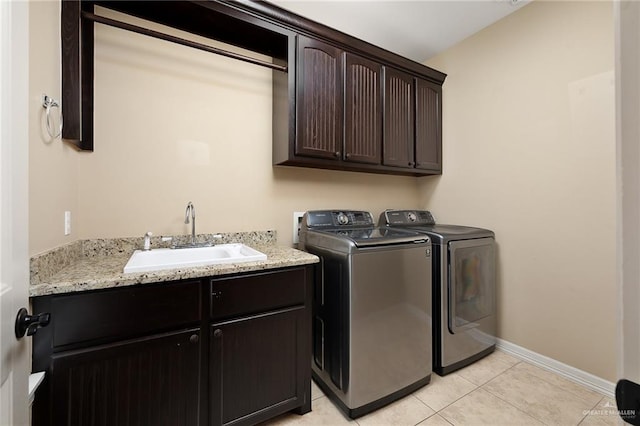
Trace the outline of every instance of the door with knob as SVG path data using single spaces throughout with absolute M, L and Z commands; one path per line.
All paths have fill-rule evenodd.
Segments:
M 51 377 L 51 425 L 124 425 L 129 424 L 167 426 L 201 424 L 199 404 L 202 373 L 200 367 L 201 342 L 199 329 L 190 329 L 77 350 L 71 350 L 55 354 L 52 358 L 52 370 L 56 372 Z
M 342 156 L 343 102 L 342 73 L 343 51 L 337 47 L 298 35 L 297 80 L 296 103 L 296 128 L 295 155 L 306 156 L 335 160 L 340 160 Z
M 28 304 L 29 267 L 28 262 L 28 143 L 29 117 L 28 68 L 29 3 L 23 2 L 0 2 L 0 90 L 0 319 L 0 424 L 28 424 L 28 377 L 30 369 L 30 354 L 28 345 L 24 340 L 15 339 L 14 322 L 17 309 Z
M 345 161 L 373 164 L 381 164 L 382 134 L 382 66 L 378 63 L 347 52 L 345 58 L 345 90 L 344 137 Z
M 415 164 L 414 157 L 414 119 L 415 107 L 414 80 L 413 76 L 390 67 L 384 67 L 384 108 L 383 165 L 407 168 L 413 168 Z
M 301 349 L 307 342 L 300 342 L 305 334 L 300 332 L 306 325 L 304 307 L 296 307 L 234 320 L 224 323 L 213 324 L 210 329 L 210 381 L 209 385 L 210 405 L 210 426 L 218 426 L 235 423 L 240 419 L 248 423 L 258 423 L 276 415 L 300 406 L 301 401 L 308 395 L 302 371 L 310 372 L 308 356 L 300 357 Z

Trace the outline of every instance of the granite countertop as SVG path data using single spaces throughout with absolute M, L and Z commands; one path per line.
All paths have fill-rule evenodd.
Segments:
M 110 288 L 126 286 L 232 274 L 273 269 L 316 263 L 320 260 L 314 255 L 288 247 L 275 245 L 275 230 L 265 232 L 222 234 L 216 234 L 216 241 L 222 243 L 241 242 L 266 254 L 268 260 L 253 262 L 224 264 L 138 273 L 123 273 L 123 269 L 133 251 L 140 246 L 137 239 L 87 240 L 75 243 L 35 257 L 31 259 L 31 274 L 30 297 Z M 152 247 L 162 246 L 158 236 L 158 240 L 152 240 Z M 207 237 L 198 236 L 200 241 L 206 241 Z

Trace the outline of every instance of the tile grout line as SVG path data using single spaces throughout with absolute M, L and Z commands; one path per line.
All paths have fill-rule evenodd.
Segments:
M 516 406 L 509 401 L 506 400 L 498 395 L 494 394 L 494 393 L 487 389 L 481 389 L 484 391 L 497 398 L 523 413 L 529 417 L 542 424 L 548 426 L 553 426 L 538 418 Z
M 423 423 L 429 419 L 433 418 L 434 416 L 438 416 L 442 419 L 448 424 L 454 426 L 450 421 L 443 416 L 441 414 L 440 416 L 438 412 L 435 412 L 435 413 L 425 419 L 422 420 L 422 421 L 415 425 L 413 426 L 418 426 L 422 423 Z
M 480 387 L 481 387 L 485 385 L 494 380 L 508 371 L 514 368 L 514 367 L 522 362 L 521 360 L 518 360 L 516 363 L 511 365 L 504 370 L 498 374 L 496 376 L 492 377 L 483 383 L 477 386 Z M 462 377 L 464 378 L 465 377 L 461 376 Z
M 459 377 L 475 386 L 475 388 L 465 393 L 461 396 L 455 399 L 455 400 L 441 408 L 440 410 L 436 411 L 436 414 L 438 414 L 445 409 L 459 400 L 463 398 L 481 387 L 480 386 L 473 383 L 461 376 L 459 376 Z M 425 405 L 427 405 L 428 406 L 429 405 L 425 403 Z
M 583 385 L 579 383 L 570 380 L 552 371 L 545 369 L 525 360 L 521 360 L 520 363 L 525 363 L 530 366 L 541 370 L 547 373 L 552 374 L 566 381 L 572 385 L 579 386 L 584 389 L 591 392 L 595 393 L 601 397 L 600 402 L 602 398 L 607 397 L 600 392 L 590 389 Z M 584 400 L 583 397 L 573 392 L 573 391 L 560 386 L 536 374 L 533 374 L 534 376 L 547 383 L 568 393 L 569 393 L 577 398 L 581 399 L 588 404 L 589 401 Z
M 516 406 L 514 404 L 495 394 L 488 389 L 484 389 L 483 387 L 507 372 L 508 371 L 514 368 L 521 363 L 526 361 L 520 360 L 514 364 L 479 387 L 484 391 L 506 403 L 521 412 L 525 414 L 529 417 L 545 425 L 550 426 L 546 422 L 541 419 L 539 419 L 531 414 Z
M 433 414 L 432 414 L 421 420 L 413 426 L 418 426 L 419 424 L 424 422 L 430 418 L 440 413 L 419 398 L 414 394 L 419 391 L 417 390 L 410 394 L 410 396 L 412 396 L 425 406 L 433 411 Z M 452 424 L 449 422 L 448 422 L 448 423 Z M 432 373 L 435 374 L 437 373 Z
M 412 396 L 425 406 L 430 409 L 436 414 L 437 412 L 434 408 L 430 406 L 425 402 L 423 401 L 418 397 L 414 394 L 419 391 L 418 390 L 423 389 L 421 388 L 419 389 L 410 394 L 410 396 Z M 421 422 L 432 416 L 433 414 L 432 415 L 422 420 Z M 430 385 L 425 385 L 428 386 Z
M 606 398 L 606 396 L 602 396 L 602 397 L 589 411 L 591 411 L 597 408 L 600 403 Z M 589 415 L 589 412 L 577 423 L 578 426 L 583 423 L 590 414 Z
M 519 361 L 514 364 L 505 370 L 481 385 L 478 385 L 472 382 L 460 375 L 458 377 L 472 384 L 475 388 L 466 393 L 459 397 L 436 412 L 438 414 L 456 402 L 475 391 L 479 389 L 483 386 L 501 375 L 513 367 L 523 361 Z M 454 372 L 450 374 L 457 374 L 457 372 Z M 425 405 L 429 405 L 425 403 Z M 440 416 L 443 417 L 445 416 Z
M 500 396 L 492 392 L 488 389 L 482 389 L 485 391 L 515 408 L 525 413 L 530 417 L 543 424 L 548 424 L 543 420 L 538 418 L 511 403 Z M 560 386 L 532 373 L 533 376 L 547 384 L 561 391 L 569 394 L 585 402 L 580 396 L 573 393 Z M 525 363 L 534 367 L 541 368 L 524 360 L 521 360 L 504 371 L 482 385 L 481 388 L 501 376 L 501 375 L 514 368 L 521 363 Z M 607 395 L 600 395 L 600 399 L 596 403 L 591 409 L 592 410 L 599 405 L 606 396 Z M 585 414 L 582 418 L 576 425 L 580 425 L 587 418 L 588 414 Z M 548 373 L 557 374 L 552 372 Z
M 465 378 L 464 376 L 458 374 L 458 370 L 450 373 L 451 374 L 456 374 L 458 377 L 476 387 L 475 388 L 465 393 L 437 411 L 426 403 L 422 401 L 419 397 L 415 397 L 418 399 L 430 408 L 438 413 L 444 410 L 451 405 L 478 389 L 484 385 L 478 385 Z M 485 384 L 504 373 L 504 371 L 496 376 L 488 380 Z M 515 364 L 504 370 L 506 371 L 516 365 Z M 518 361 L 517 364 L 522 361 Z

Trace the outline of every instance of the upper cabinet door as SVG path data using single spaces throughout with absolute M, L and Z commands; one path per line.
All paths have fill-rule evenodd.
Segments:
M 345 57 L 345 140 L 345 160 L 350 161 L 373 164 L 380 164 L 381 160 L 382 134 L 382 66 L 377 63 L 346 52 Z
M 412 76 L 389 67 L 384 67 L 385 76 L 384 101 L 384 127 L 383 160 L 384 165 L 410 168 L 414 168 L 414 85 Z
M 338 159 L 342 158 L 343 111 L 342 104 L 342 50 L 330 45 L 314 40 L 298 36 L 298 69 L 296 95 L 296 133 L 295 154 L 298 155 Z
M 441 172 L 442 168 L 442 144 L 441 117 L 442 112 L 441 97 L 442 90 L 441 86 L 416 78 L 416 168 Z

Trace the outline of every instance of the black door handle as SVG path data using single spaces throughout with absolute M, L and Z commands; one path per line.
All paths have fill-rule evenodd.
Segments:
M 50 313 L 43 313 L 36 315 L 29 315 L 27 310 L 25 308 L 21 308 L 16 316 L 15 329 L 15 334 L 18 339 L 22 338 L 26 334 L 28 336 L 35 334 L 38 328 L 47 326 L 50 321 Z

